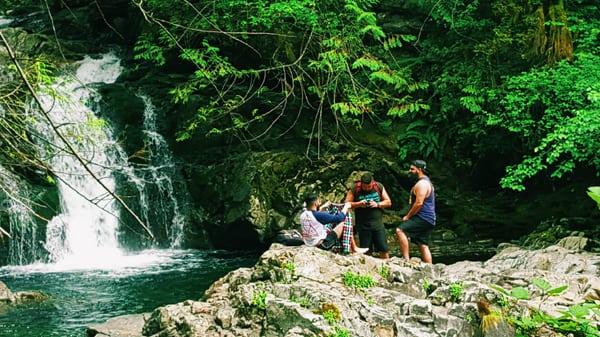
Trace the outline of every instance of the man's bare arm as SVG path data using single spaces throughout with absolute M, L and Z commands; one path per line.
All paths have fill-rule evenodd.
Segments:
M 377 207 L 384 209 L 385 208 L 390 208 L 392 205 L 391 199 L 388 194 L 385 188 L 383 188 L 382 191 L 382 198 L 383 200 L 378 203 L 377 202 Z
M 367 202 L 361 201 L 354 202 L 354 195 L 352 189 L 348 190 L 345 201 L 346 202 L 350 204 L 351 208 L 364 207 L 365 207 L 366 203 Z
M 415 201 L 411 206 L 408 212 L 403 218 L 404 222 L 419 212 L 423 205 L 425 198 L 428 196 L 430 187 L 426 182 L 421 181 L 415 185 L 414 191 L 416 196 Z

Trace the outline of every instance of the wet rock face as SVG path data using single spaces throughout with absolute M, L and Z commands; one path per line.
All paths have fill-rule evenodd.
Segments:
M 434 266 L 405 261 L 395 258 L 385 261 L 362 255 L 343 256 L 308 247 L 287 247 L 274 244 L 261 258 L 255 267 L 239 269 L 230 273 L 213 284 L 202 301 L 188 301 L 155 309 L 145 324 L 142 331 L 144 336 L 210 336 L 323 336 L 346 331 L 357 336 L 482 336 L 476 301 L 483 299 L 495 304 L 500 294 L 488 285 L 493 284 L 508 289 L 519 286 L 528 288 L 532 295 L 531 299 L 518 301 L 518 310 L 540 309 L 551 314 L 558 314 L 567 305 L 592 300 L 600 300 L 599 256 L 585 253 L 576 255 L 556 245 L 539 251 L 526 251 L 514 246 L 507 246 L 492 259 L 486 262 L 462 262 L 447 266 L 439 264 Z M 543 277 L 553 284 L 564 284 L 570 286 L 563 295 L 543 300 L 536 296 L 531 280 L 537 277 Z M 489 329 L 485 336 L 513 336 L 515 331 L 504 322 Z
M 34 291 L 30 291 L 12 292 L 4 283 L 0 281 L 0 305 L 15 304 L 32 301 L 40 301 L 47 300 L 48 296 L 40 292 Z
M 298 227 L 298 214 L 301 209 L 302 198 L 309 190 L 320 192 L 324 199 L 339 202 L 344 199 L 349 178 L 355 169 L 346 158 L 332 156 L 330 160 L 333 164 L 325 166 L 315 163 L 311 164 L 303 154 L 285 150 L 236 154 L 217 161 L 187 166 L 184 173 L 197 210 L 195 224 L 209 233 L 212 243 L 219 248 L 241 249 L 268 245 L 278 230 Z M 389 190 L 397 190 L 392 184 Z

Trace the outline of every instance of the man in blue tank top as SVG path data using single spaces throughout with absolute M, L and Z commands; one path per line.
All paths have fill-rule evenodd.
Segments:
M 417 181 L 411 190 L 410 199 L 410 208 L 407 214 L 403 218 L 403 223 L 396 230 L 396 236 L 400 246 L 401 253 L 406 260 L 410 259 L 409 252 L 409 240 L 418 245 L 422 258 L 425 263 L 432 263 L 432 257 L 428 245 L 428 238 L 435 225 L 436 220 L 435 209 L 435 190 L 427 174 L 427 164 L 422 160 L 416 160 L 411 163 L 409 172 Z

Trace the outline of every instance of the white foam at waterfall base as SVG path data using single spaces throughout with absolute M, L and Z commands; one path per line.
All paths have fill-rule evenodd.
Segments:
M 165 267 L 176 263 L 181 260 L 186 251 L 182 250 L 145 250 L 132 255 L 122 254 L 121 252 L 107 251 L 106 255 L 93 259 L 82 260 L 77 256 L 68 256 L 64 259 L 56 263 L 35 263 L 27 265 L 19 265 L 0 267 L 0 274 L 7 274 L 12 275 L 38 273 L 67 273 L 85 271 L 86 273 L 90 271 L 105 273 L 110 273 L 110 275 L 123 277 L 142 273 L 146 274 L 154 272 L 160 272 L 166 270 Z
M 47 224 L 45 249 L 49 252 L 51 261 L 66 268 L 101 266 L 108 263 L 114 264 L 124 257 L 118 245 L 117 234 L 119 210 L 115 201 L 110 195 L 84 168 L 74 155 L 54 152 L 50 161 L 52 171 L 56 174 L 61 203 L 61 212 Z M 96 177 L 100 178 L 108 190 L 114 193 L 116 184 L 112 172 L 112 167 L 124 165 L 114 149 L 118 146 L 113 139 L 109 128 L 104 127 L 85 104 L 96 95 L 89 85 L 95 83 L 114 83 L 122 70 L 119 59 L 114 54 L 106 54 L 98 59 L 86 57 L 79 63 L 75 78 L 64 76 L 58 79 L 53 89 L 62 99 L 57 99 L 51 94 L 40 94 L 40 101 L 55 125 L 61 125 L 60 131 L 88 165 Z M 39 127 L 42 134 L 50 135 L 49 143 L 61 145 L 61 141 L 47 124 L 40 123 Z

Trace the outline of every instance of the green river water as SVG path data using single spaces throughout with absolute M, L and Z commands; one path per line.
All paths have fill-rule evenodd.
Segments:
M 47 264 L 23 266 L 9 266 L 0 268 L 0 279 L 13 291 L 37 290 L 49 295 L 50 299 L 41 303 L 34 303 L 7 308 L 0 307 L 0 337 L 10 337 L 85 336 L 85 327 L 90 324 L 103 322 L 112 317 L 120 315 L 148 312 L 159 306 L 178 302 L 188 299 L 199 299 L 203 293 L 215 280 L 236 268 L 254 265 L 259 253 L 186 250 L 149 250 L 113 263 L 106 263 L 101 267 L 81 268 L 69 268 Z

